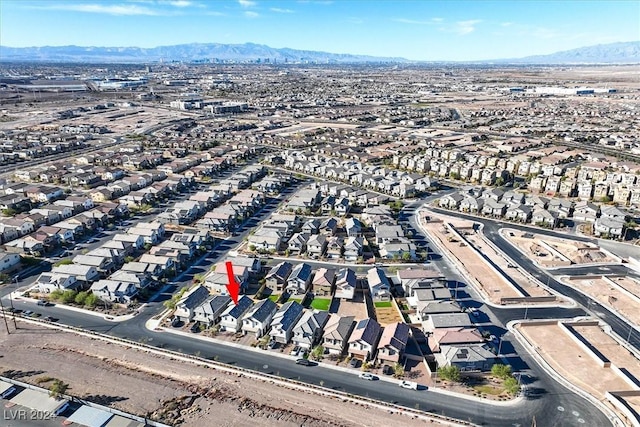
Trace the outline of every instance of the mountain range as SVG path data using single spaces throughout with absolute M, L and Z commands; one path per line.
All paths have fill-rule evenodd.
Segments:
M 241 44 L 199 43 L 176 45 L 151 48 L 129 47 L 102 47 L 56 46 L 30 47 L 19 48 L 0 46 L 0 62 L 11 61 L 83 62 L 134 63 L 145 63 L 163 61 L 182 61 L 186 62 L 219 60 L 224 61 L 253 62 L 259 60 L 280 63 L 314 62 L 321 63 L 380 63 L 385 62 L 406 63 L 427 62 L 431 61 L 412 61 L 398 57 L 381 57 L 353 54 L 343 54 L 282 48 L 273 48 L 265 45 L 250 43 Z M 589 46 L 550 54 L 508 59 L 498 59 L 490 61 L 468 61 L 476 63 L 560 64 L 595 64 L 640 63 L 640 41 Z

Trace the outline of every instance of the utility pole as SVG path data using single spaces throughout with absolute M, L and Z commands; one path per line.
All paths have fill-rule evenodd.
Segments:
M 6 330 L 8 335 L 12 334 L 11 333 L 9 329 L 8 324 L 6 317 L 6 312 L 5 314 L 4 306 L 2 303 L 2 298 L 0 298 L 0 308 L 2 311 L 2 316 L 5 324 Z

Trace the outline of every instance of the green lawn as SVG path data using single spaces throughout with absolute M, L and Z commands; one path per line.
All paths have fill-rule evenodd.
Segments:
M 499 388 L 491 385 L 478 385 L 473 387 L 476 391 L 487 394 L 496 395 L 496 396 L 501 394 L 505 391 L 504 390 L 503 388 Z
M 392 303 L 389 301 L 377 301 L 379 302 L 374 302 L 375 307 L 378 308 L 387 308 L 392 307 Z
M 269 299 L 274 302 L 275 302 L 279 299 L 280 295 L 271 295 L 267 298 Z
M 329 299 L 316 298 L 311 302 L 311 307 L 315 309 L 324 311 L 328 311 L 330 304 L 331 300 Z

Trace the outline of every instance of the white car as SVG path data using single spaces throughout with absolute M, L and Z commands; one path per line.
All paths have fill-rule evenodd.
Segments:
M 418 386 L 418 384 L 417 383 L 403 380 L 399 384 L 400 387 L 410 389 L 417 390 Z
M 372 381 L 376 379 L 376 377 L 370 373 L 366 372 L 362 372 L 364 373 L 359 374 L 359 378 L 362 379 L 369 380 L 367 381 Z

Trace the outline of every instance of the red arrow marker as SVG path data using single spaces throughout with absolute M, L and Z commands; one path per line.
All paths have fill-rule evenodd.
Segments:
M 228 261 L 226 263 L 226 267 L 228 278 L 228 283 L 226 286 L 230 296 L 235 304 L 237 305 L 239 296 L 240 286 L 237 282 L 234 275 L 232 262 Z

